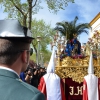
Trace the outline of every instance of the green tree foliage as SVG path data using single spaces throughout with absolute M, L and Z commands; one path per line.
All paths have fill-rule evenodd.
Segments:
M 40 0 L 0 0 L 0 4 L 4 7 L 4 12 L 7 12 L 8 14 L 8 18 L 16 18 L 20 20 L 20 23 L 21 21 L 23 25 L 28 27 L 30 30 L 31 28 L 32 14 L 34 14 L 38 12 L 38 10 L 42 7 L 39 6 Z M 33 9 L 34 7 L 34 11 Z M 25 2 L 22 2 L 23 1 Z
M 50 24 L 46 24 L 43 20 L 38 20 L 38 21 L 35 19 L 33 19 L 32 23 L 32 27 L 33 26 L 31 30 L 32 30 L 33 34 L 34 39 L 35 38 L 32 43 L 33 47 L 35 51 L 36 57 L 37 55 L 37 51 L 38 45 L 37 40 L 37 36 L 40 36 L 41 37 L 40 46 L 40 52 L 43 53 L 44 57 L 44 61 L 48 61 L 50 56 L 50 52 L 48 51 L 48 47 L 47 47 L 49 43 L 50 45 L 50 42 L 52 38 L 55 33 L 53 32 Z
M 0 0 L 0 4 L 4 7 L 4 12 L 7 12 L 8 13 L 8 17 L 11 18 L 18 18 L 21 22 L 22 20 L 22 24 L 25 26 L 29 27 L 30 30 L 31 28 L 32 15 L 36 14 L 39 10 L 40 9 L 42 8 L 40 5 L 41 2 L 45 2 L 48 6 L 49 9 L 55 12 L 60 11 L 58 10 L 62 9 L 68 5 L 68 2 L 74 2 L 74 0 Z
M 89 24 L 87 23 L 81 23 L 77 24 L 78 19 L 77 15 L 74 20 L 70 22 L 67 21 L 61 22 L 56 23 L 56 27 L 53 29 L 61 32 L 60 33 L 66 37 L 66 39 L 73 39 L 73 34 L 76 34 L 78 36 L 83 33 L 87 33 L 88 35 L 88 30 L 87 29 L 91 28 Z
M 46 50 L 48 44 L 50 43 L 51 39 L 51 38 L 54 34 L 54 32 L 53 32 L 50 24 L 47 25 L 43 20 L 38 20 L 38 22 L 35 18 L 32 22 L 32 26 L 33 26 L 31 30 L 32 30 L 33 36 L 35 39 L 33 42 L 33 46 L 36 47 L 37 43 L 37 39 L 36 41 L 37 36 L 40 36 L 41 38 L 41 43 L 40 41 L 41 46 L 41 50 Z
M 68 6 L 68 2 L 70 2 L 74 3 L 74 0 L 45 0 L 48 6 L 49 10 L 54 12 L 55 13 L 56 13 L 61 9 L 65 10 L 63 9 Z
M 43 52 L 43 63 L 48 63 L 50 59 L 51 53 L 51 52 L 47 50 L 46 52 Z M 30 59 L 36 62 L 36 54 L 34 52 L 32 56 L 30 56 Z

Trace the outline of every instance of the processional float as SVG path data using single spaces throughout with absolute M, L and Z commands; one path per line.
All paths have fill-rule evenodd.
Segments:
M 90 55 L 91 50 L 93 54 L 93 59 L 94 73 L 99 79 L 100 77 L 100 31 L 95 31 L 94 36 L 93 34 L 92 38 L 89 38 L 89 41 L 82 46 L 80 46 L 80 42 L 78 40 L 76 36 L 75 36 L 73 40 L 75 43 L 70 45 L 72 45 L 73 46 L 71 50 L 70 47 L 69 41 L 68 39 L 66 43 L 66 39 L 64 37 L 60 36 L 59 36 L 58 32 L 54 37 L 54 40 L 52 44 L 52 47 L 55 46 L 57 47 L 56 54 L 56 62 L 55 73 L 63 79 L 64 79 L 64 84 L 66 80 L 68 83 L 66 88 L 65 83 L 64 86 L 64 88 L 67 100 L 73 100 L 75 99 L 71 99 L 72 98 L 76 98 L 75 100 L 80 100 L 82 99 L 83 83 L 84 75 L 85 77 L 88 73 L 88 70 Z M 70 50 L 68 50 L 68 44 Z M 69 97 L 70 99 L 68 99 Z
M 89 40 L 85 45 L 81 46 L 80 50 L 81 50 L 80 54 L 77 53 L 79 51 L 77 50 L 75 54 L 75 51 L 73 54 L 74 49 L 75 50 L 75 46 L 74 48 L 71 52 L 72 53 L 71 56 L 68 56 L 66 52 L 63 52 L 64 49 L 66 49 L 66 45 L 67 45 L 66 41 L 63 39 L 61 39 L 61 37 L 62 36 L 58 36 L 58 32 L 55 36 L 54 41 L 52 44 L 52 46 L 56 45 L 57 47 L 56 56 L 57 54 L 56 64 L 56 68 L 55 70 L 58 75 L 62 78 L 72 78 L 72 80 L 77 82 L 79 83 L 83 82 L 83 80 L 84 76 L 88 74 L 87 72 L 89 63 L 90 53 L 92 49 L 93 55 L 93 59 L 94 71 L 96 76 L 100 77 L 100 31 L 96 31 L 91 39 L 90 37 Z M 78 44 L 73 44 L 76 45 Z M 59 39 L 57 38 L 59 37 Z M 78 49 L 78 46 L 77 48 Z

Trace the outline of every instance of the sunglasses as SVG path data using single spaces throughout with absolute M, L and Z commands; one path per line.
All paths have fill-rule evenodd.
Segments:
M 15 54 L 20 53 L 26 50 L 26 51 L 30 53 L 30 57 L 33 53 L 33 49 L 31 47 L 29 50 L 23 49 L 25 50 L 15 51 L 16 52 L 12 51 L 14 52 L 9 51 L 11 52 L 7 51 L 9 52 L 0 53 L 0 55 L 4 56 L 5 55 L 9 55 L 13 54 L 11 55 Z
M 31 47 L 29 51 L 30 53 L 31 56 L 33 53 L 33 49 Z
M 26 51 L 30 53 L 30 57 L 33 53 L 33 49 L 31 47 L 28 51 L 27 49 Z M 25 51 L 25 50 L 21 50 L 21 52 Z

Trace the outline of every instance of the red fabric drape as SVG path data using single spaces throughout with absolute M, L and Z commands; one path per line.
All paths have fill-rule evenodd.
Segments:
M 87 84 L 85 80 L 83 82 L 83 100 L 88 100 L 88 95 Z
M 43 77 L 41 77 L 40 82 L 38 86 L 38 88 L 45 96 L 46 98 L 46 85 Z
M 83 92 L 83 87 L 82 89 L 83 85 L 83 81 L 82 83 L 79 83 L 74 81 L 70 78 L 63 79 L 64 81 L 63 82 L 63 86 L 65 89 L 65 94 L 66 100 L 82 100 L 82 96 L 81 92 Z M 80 90 L 82 91 L 78 93 L 78 91 Z M 73 91 L 73 93 L 71 95 L 70 93 Z M 65 82 L 65 83 L 64 84 L 64 82 Z M 79 95 L 78 96 L 78 94 L 79 94 Z M 78 89 L 79 89 L 79 90 L 78 90 Z

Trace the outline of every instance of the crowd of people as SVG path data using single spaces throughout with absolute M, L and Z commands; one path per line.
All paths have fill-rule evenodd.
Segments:
M 25 82 L 37 88 L 38 88 L 38 83 L 39 85 L 40 79 L 41 77 L 46 74 L 46 69 L 43 67 L 37 67 L 36 64 L 32 66 L 30 64 L 25 71 L 20 73 L 20 79 Z

